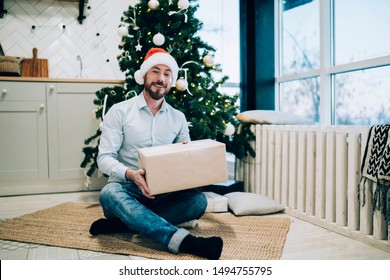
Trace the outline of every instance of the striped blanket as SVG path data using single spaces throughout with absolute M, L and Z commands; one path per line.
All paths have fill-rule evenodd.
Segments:
M 386 124 L 384 125 L 373 125 L 370 129 L 361 168 L 361 181 L 359 185 L 359 196 L 361 191 L 363 194 L 362 204 L 365 205 L 365 192 L 364 187 L 368 179 L 372 184 L 369 184 L 372 197 L 373 210 L 380 210 L 388 221 L 390 221 L 390 195 L 388 195 L 390 188 L 390 124 Z M 373 183 L 376 183 L 376 189 L 372 188 Z

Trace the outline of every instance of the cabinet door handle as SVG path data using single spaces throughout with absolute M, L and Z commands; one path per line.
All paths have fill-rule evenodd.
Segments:
M 3 89 L 2 91 L 2 95 L 6 95 L 7 93 L 7 89 Z
M 54 85 L 50 85 L 49 90 L 50 88 L 51 93 L 54 89 Z
M 45 107 L 45 104 L 40 104 L 40 108 L 42 111 Z

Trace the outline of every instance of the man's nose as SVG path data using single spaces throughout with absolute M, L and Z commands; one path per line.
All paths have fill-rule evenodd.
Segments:
M 164 73 L 159 73 L 157 76 L 158 81 L 164 81 L 165 75 L 164 77 Z
M 166 83 L 169 79 L 170 78 L 163 73 L 159 74 L 158 73 L 157 80 L 160 82 Z

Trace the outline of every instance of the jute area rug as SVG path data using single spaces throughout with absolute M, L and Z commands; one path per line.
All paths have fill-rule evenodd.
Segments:
M 70 248 L 116 254 L 133 255 L 152 259 L 171 260 L 194 260 L 202 258 L 187 254 L 174 254 L 167 251 L 163 246 L 137 234 L 128 232 L 117 234 L 90 236 L 89 231 L 90 223 L 103 216 L 100 205 L 95 205 L 80 203 L 69 202 L 19 217 L 4 221 L 0 223 L 0 239 Z M 280 259 L 290 224 L 290 218 L 255 216 L 245 216 L 237 217 L 230 213 L 206 213 L 199 221 L 197 226 L 189 231 L 196 236 L 220 236 L 224 241 L 224 245 L 221 259 L 230 260 L 271 260 Z

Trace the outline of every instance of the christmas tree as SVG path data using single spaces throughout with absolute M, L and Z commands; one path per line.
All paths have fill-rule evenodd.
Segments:
M 95 113 L 97 118 L 103 119 L 105 114 L 112 105 L 137 95 L 143 90 L 143 86 L 136 83 L 133 75 L 139 68 L 147 51 L 153 47 L 164 48 L 175 58 L 179 66 L 179 77 L 171 91 L 166 97 L 167 102 L 184 113 L 190 125 L 190 135 L 192 140 L 205 139 L 213 139 L 226 144 L 226 150 L 241 159 L 249 155 L 254 157 L 254 151 L 249 142 L 255 138 L 248 125 L 240 123 L 235 117 L 238 112 L 238 94 L 231 96 L 221 93 L 221 86 L 229 77 L 223 76 L 218 81 L 214 81 L 213 73 L 222 73 L 221 66 L 213 62 L 213 54 L 216 50 L 198 37 L 197 32 L 204 26 L 194 15 L 199 6 L 195 0 L 132 0 L 128 9 L 122 15 L 118 33 L 122 37 L 119 46 L 121 53 L 118 57 L 119 67 L 125 74 L 125 84 L 123 88 L 118 86 L 102 89 L 96 93 L 97 98 L 93 101 L 98 107 Z M 85 146 L 82 152 L 86 155 L 80 166 L 87 169 L 87 176 L 91 176 L 97 169 L 96 161 L 100 133 L 99 129 L 96 134 L 85 140 Z

